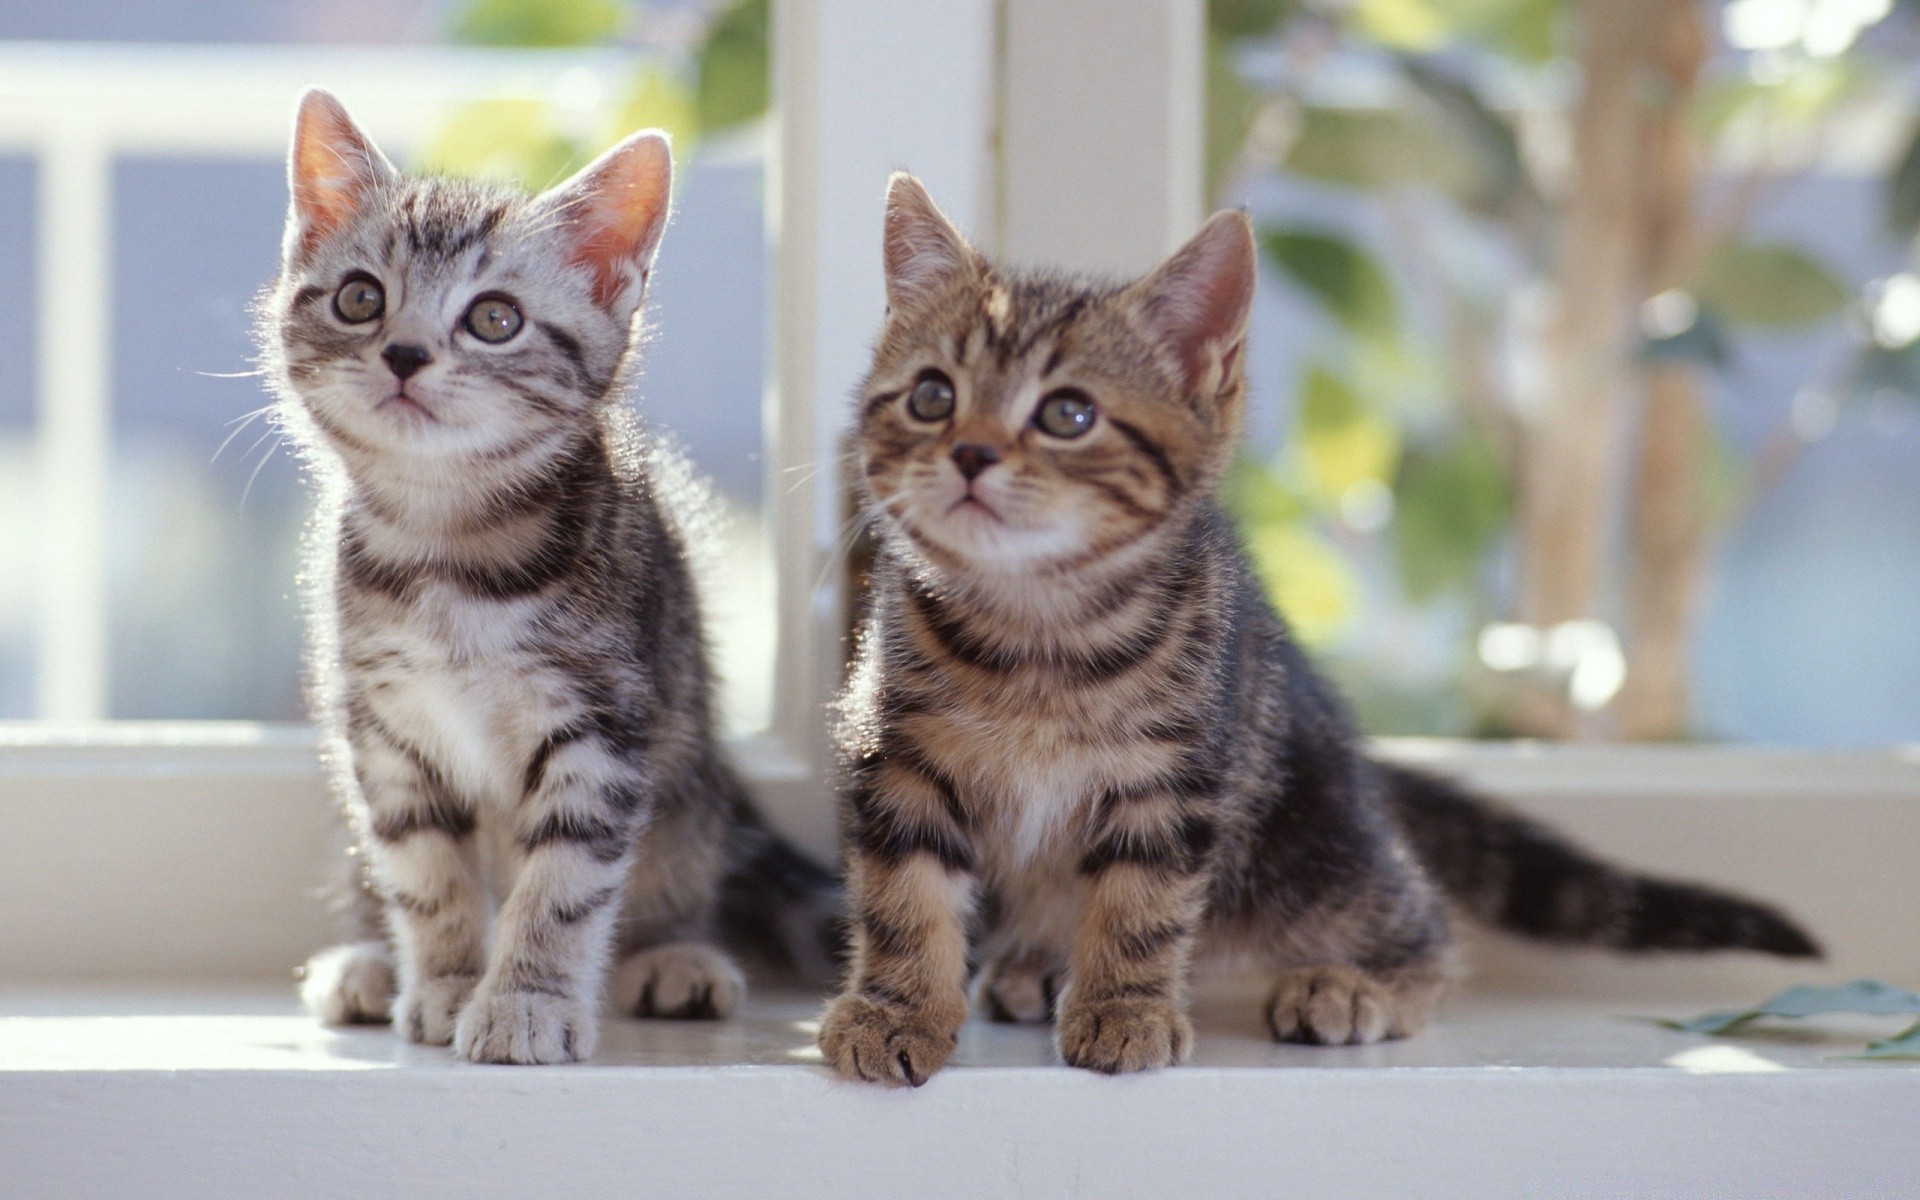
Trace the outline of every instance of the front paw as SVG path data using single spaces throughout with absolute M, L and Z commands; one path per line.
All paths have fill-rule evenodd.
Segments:
M 994 959 L 982 968 L 973 988 L 974 1008 L 992 1020 L 999 1022 L 1044 1023 L 1053 1019 L 1060 982 L 1066 966 L 1057 956 L 1036 952 L 1015 952 Z
M 828 1063 L 845 1077 L 894 1086 L 907 1085 L 919 1087 L 946 1063 L 955 1049 L 959 1024 L 964 1020 L 964 1010 L 952 1017 L 881 1003 L 853 991 L 834 1000 L 823 1019 L 818 1043 Z
M 395 1024 L 412 1043 L 444 1047 L 453 1041 L 457 1018 L 474 990 L 478 979 L 475 975 L 455 974 L 428 977 L 416 981 L 399 995 L 394 1006 Z
M 1193 1038 L 1191 1025 L 1185 1013 L 1171 1001 L 1153 998 L 1119 998 L 1079 1003 L 1068 997 L 1059 1016 L 1056 1037 L 1060 1056 L 1070 1065 L 1114 1075 L 1169 1066 L 1184 1061 L 1190 1053 Z
M 745 980 L 737 966 L 721 951 L 700 943 L 669 943 L 638 952 L 622 962 L 610 980 L 609 995 L 615 1011 L 623 1015 L 670 1019 L 722 1019 L 731 1015 L 745 995 Z
M 499 989 L 483 987 L 460 1013 L 454 1043 L 456 1054 L 475 1063 L 544 1064 L 574 1062 L 591 1056 L 597 1040 L 597 1021 L 590 1007 L 574 997 L 534 991 Z

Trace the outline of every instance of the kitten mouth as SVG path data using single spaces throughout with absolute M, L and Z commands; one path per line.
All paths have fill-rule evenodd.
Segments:
M 376 409 L 394 408 L 402 412 L 437 423 L 438 417 L 415 397 L 408 394 L 403 387 L 376 404 Z
M 961 512 L 974 512 L 997 522 L 1003 521 L 999 513 L 970 490 L 946 510 L 949 516 Z

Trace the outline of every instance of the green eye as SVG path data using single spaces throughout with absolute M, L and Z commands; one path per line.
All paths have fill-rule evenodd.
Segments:
M 503 343 L 513 338 L 522 329 L 523 317 L 514 302 L 505 296 L 490 294 L 476 299 L 470 306 L 463 319 L 466 328 L 476 338 L 489 343 Z
M 1090 399 L 1083 393 L 1071 389 L 1054 392 L 1042 401 L 1035 413 L 1034 420 L 1037 427 L 1049 435 L 1064 439 L 1078 438 L 1092 428 L 1096 417 L 1096 410 Z
M 343 321 L 350 324 L 364 323 L 378 318 L 384 312 L 384 289 L 375 279 L 363 273 L 355 273 L 345 280 L 335 294 L 333 304 L 336 315 Z
M 920 377 L 909 394 L 907 401 L 907 410 L 915 419 L 926 422 L 941 422 L 952 415 L 955 405 L 955 389 L 947 376 L 937 371 L 928 371 Z

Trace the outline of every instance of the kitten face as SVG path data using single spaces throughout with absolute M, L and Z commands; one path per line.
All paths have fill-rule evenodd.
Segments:
M 1137 539 L 1172 513 L 1203 472 L 1209 429 L 1178 397 L 1178 385 L 1132 329 L 1125 298 L 1050 281 L 1001 281 L 983 275 L 952 289 L 937 307 L 904 314 L 885 339 L 867 388 L 862 429 L 863 466 L 875 505 L 933 558 L 950 557 L 988 571 L 1019 571 L 1099 554 Z
M 1252 244 L 1243 218 L 1234 213 L 1213 223 L 1156 273 L 1130 287 L 1100 286 L 1048 278 L 999 276 L 972 252 L 911 178 L 900 176 L 890 194 L 887 245 L 889 315 L 863 395 L 860 430 L 861 466 L 875 513 L 933 564 L 984 575 L 1013 575 L 1092 564 L 1135 544 L 1210 494 L 1238 428 L 1240 342 L 1252 283 Z
M 450 179 L 409 179 L 396 173 L 330 96 L 316 91 L 303 100 L 291 164 L 293 199 L 280 282 L 269 311 L 275 334 L 270 350 L 288 391 L 352 469 L 505 460 L 562 442 L 592 421 L 599 406 L 615 393 L 667 207 L 670 158 L 662 135 L 638 134 L 560 187 L 538 198 Z

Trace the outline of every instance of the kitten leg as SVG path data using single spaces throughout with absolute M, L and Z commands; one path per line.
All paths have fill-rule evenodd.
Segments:
M 824 1015 L 818 1042 L 829 1064 L 847 1077 L 894 1085 L 923 1083 L 950 1058 L 966 1015 L 966 920 L 975 898 L 971 846 L 938 784 L 905 760 L 888 759 L 870 766 L 871 778 L 856 780 L 852 797 L 848 882 L 853 947 L 848 984 Z
M 1114 807 L 1081 869 L 1091 877 L 1091 894 L 1074 947 L 1068 987 L 1060 1000 L 1055 1041 L 1066 1063 L 1111 1074 L 1163 1067 L 1184 1061 L 1191 1049 L 1192 1029 L 1185 1012 L 1189 965 L 1204 907 L 1204 880 L 1197 861 L 1212 831 L 1174 797 L 1134 797 Z
M 1420 1031 L 1431 1019 L 1449 980 L 1443 972 L 1426 968 L 1374 973 L 1342 963 L 1293 968 L 1282 973 L 1265 1009 L 1268 1024 L 1275 1040 L 1325 1045 L 1362 1044 L 1405 1037 Z
M 377 723 L 353 746 L 355 773 L 367 805 L 371 867 L 385 902 L 399 970 L 399 993 L 393 1008 L 395 1024 L 412 1042 L 443 1046 L 452 1040 L 455 1020 L 476 982 L 484 957 L 486 903 L 472 837 L 475 821 L 471 808 L 454 795 L 436 769 Z
M 458 1023 L 454 1045 L 459 1056 L 475 1062 L 550 1063 L 585 1059 L 594 1052 L 598 1031 L 597 1009 L 618 910 L 650 792 L 640 772 L 593 735 L 570 728 L 548 736 L 549 750 L 518 813 L 518 844 L 525 853 L 514 884 L 498 916 L 494 948 L 486 972 Z
M 669 942 L 636 952 L 620 962 L 609 983 L 610 1001 L 613 1010 L 624 1015 L 668 1019 L 723 1019 L 731 1015 L 745 996 L 746 984 L 741 971 L 726 954 L 712 946 L 697 942 Z

